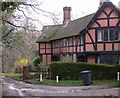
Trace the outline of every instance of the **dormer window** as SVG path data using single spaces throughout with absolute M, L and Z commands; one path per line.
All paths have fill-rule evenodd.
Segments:
M 102 41 L 106 41 L 104 42 L 109 41 L 116 41 L 120 39 L 120 30 L 115 28 L 108 28 L 106 29 L 101 29 L 97 30 L 97 38 L 98 42 Z

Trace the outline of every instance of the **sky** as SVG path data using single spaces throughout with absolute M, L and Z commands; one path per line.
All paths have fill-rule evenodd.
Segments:
M 41 4 L 39 8 L 44 9 L 42 10 L 48 11 L 55 14 L 59 20 L 60 25 L 61 24 L 63 20 L 63 7 L 67 6 L 72 8 L 71 15 L 72 20 L 79 18 L 92 13 L 96 12 L 99 6 L 100 0 L 38 0 L 37 2 L 41 3 L 40 2 L 42 1 L 43 3 Z M 33 16 L 37 19 L 38 19 L 40 26 L 42 23 L 42 27 L 44 25 L 53 25 L 53 21 L 49 18 L 41 15 L 34 14 Z M 120 0 L 110 0 L 111 2 L 117 6 L 118 6 L 118 2 L 120 2 Z
M 71 10 L 72 18 L 73 19 L 79 18 L 88 14 L 93 13 L 98 9 L 100 0 L 44 0 L 42 5 L 41 6 L 43 9 L 48 11 L 53 12 L 60 14 L 61 20 L 63 17 L 63 7 L 67 6 L 72 7 L 72 12 Z M 109 0 L 112 2 L 117 6 L 118 6 L 118 3 L 120 0 Z

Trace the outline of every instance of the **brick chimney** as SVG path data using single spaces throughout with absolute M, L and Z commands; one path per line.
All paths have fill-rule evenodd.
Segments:
M 64 21 L 63 19 L 63 25 L 64 25 L 70 21 L 71 19 L 71 7 L 64 7 L 63 10 L 63 17 Z

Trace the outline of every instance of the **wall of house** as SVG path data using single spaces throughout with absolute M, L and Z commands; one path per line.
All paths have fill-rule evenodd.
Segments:
M 51 62 L 51 43 L 50 42 L 48 43 L 39 43 L 39 54 L 40 54 L 44 65 L 50 64 Z
M 112 12 L 112 14 L 111 12 L 112 10 L 109 6 L 104 9 L 104 10 L 107 14 L 111 13 L 111 14 L 109 17 L 110 18 L 112 18 L 108 20 L 104 18 L 108 18 L 107 17 L 105 14 L 106 13 L 101 12 L 99 16 L 98 15 L 98 20 L 96 20 L 98 23 L 99 24 L 98 26 L 95 22 L 91 25 L 91 28 L 97 27 L 95 29 L 99 28 L 99 27 L 100 24 L 100 27 L 116 26 L 119 20 L 118 15 L 119 14 L 115 11 Z M 111 51 L 118 50 L 118 43 L 113 42 L 112 44 L 112 42 L 108 42 L 108 44 L 106 41 L 106 43 L 102 42 L 104 43 L 97 43 L 97 51 L 105 51 L 103 50 L 107 51 Z M 91 35 L 92 39 L 91 41 L 90 37 L 87 33 L 86 38 L 86 43 L 89 43 L 89 44 L 86 44 L 86 51 L 94 51 L 93 45 L 91 44 L 90 43 L 92 43 L 92 40 L 96 43 L 95 38 L 96 40 L 96 36 L 95 33 L 96 33 L 94 29 L 90 30 L 88 30 L 89 34 Z M 111 48 L 114 47 L 114 49 Z
M 91 63 L 95 63 L 95 56 L 91 55 L 90 54 L 87 58 L 87 62 Z
M 97 36 L 96 32 L 97 34 L 96 30 L 105 27 L 103 28 L 111 27 L 115 28 L 113 27 L 117 26 L 119 19 L 118 12 L 117 12 L 114 10 L 109 6 L 105 8 L 104 11 L 105 12 L 101 12 L 95 21 L 91 26 L 89 30 L 88 31 L 87 33 L 86 31 L 86 46 L 85 44 L 86 50 L 84 51 L 92 51 L 90 52 L 95 51 L 120 51 L 120 45 L 118 41 L 114 41 L 102 42 L 97 42 Z M 87 61 L 91 63 L 91 62 L 95 62 L 95 56 L 88 56 L 88 60 Z M 119 27 L 120 25 L 120 24 L 118 25 Z M 108 16 L 105 15 L 107 14 Z
M 40 52 L 43 56 L 44 64 L 48 64 L 50 63 L 52 58 L 51 55 L 52 54 L 59 54 L 60 58 L 60 61 L 64 61 L 63 59 L 65 56 L 65 54 L 67 58 L 69 58 L 69 54 L 72 54 L 73 58 L 73 62 L 76 62 L 77 60 L 77 58 L 76 53 L 80 53 L 78 54 L 89 52 L 98 52 L 105 51 L 109 52 L 116 51 L 120 51 L 120 43 L 117 41 L 115 41 L 99 42 L 97 38 L 97 33 L 98 29 L 105 28 L 113 27 L 111 28 L 113 28 L 117 26 L 120 26 L 120 22 L 118 25 L 119 18 L 118 13 L 109 6 L 107 6 L 96 18 L 88 29 L 85 33 L 84 37 L 85 41 L 82 45 L 81 42 L 81 37 L 80 35 L 72 37 L 70 38 L 73 38 L 73 44 L 71 45 L 69 45 L 69 38 L 65 38 L 66 40 L 66 44 L 67 45 L 63 46 L 63 39 L 56 40 L 58 44 L 57 46 L 54 46 L 54 42 L 56 41 L 52 41 L 52 45 L 51 47 L 51 43 L 40 43 Z M 95 63 L 96 61 L 96 56 L 92 54 L 87 54 L 87 62 L 91 63 Z

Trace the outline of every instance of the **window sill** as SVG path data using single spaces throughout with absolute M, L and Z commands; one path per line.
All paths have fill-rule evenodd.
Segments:
M 120 42 L 120 40 L 116 40 L 114 41 L 96 41 L 99 43 L 109 43 L 116 42 Z

